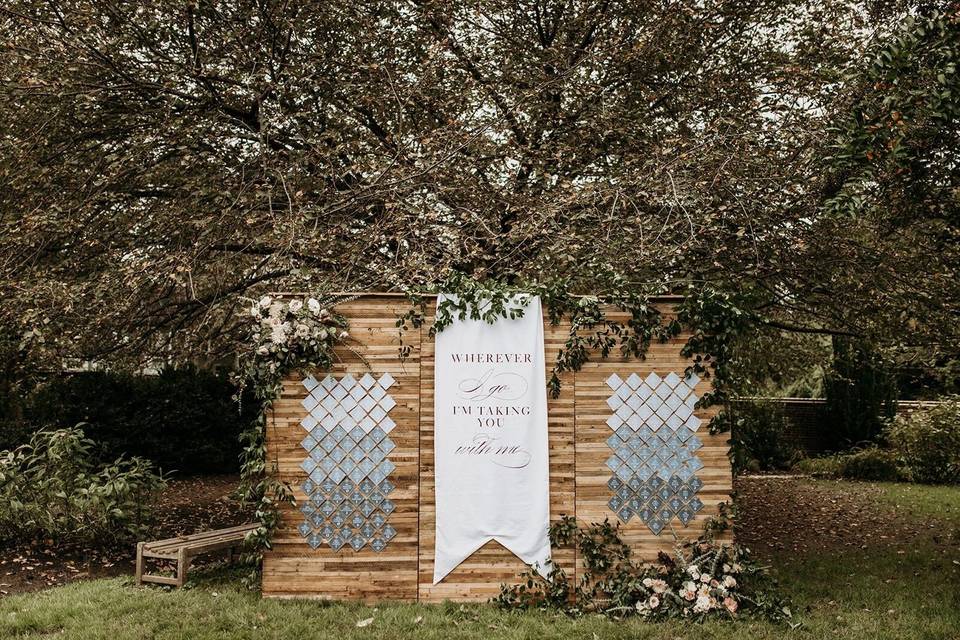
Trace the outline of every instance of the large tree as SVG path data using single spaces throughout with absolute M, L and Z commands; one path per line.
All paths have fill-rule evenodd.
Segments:
M 903 188 L 892 211 L 880 187 L 888 177 L 862 170 L 877 154 L 855 149 L 858 128 L 894 117 L 883 109 L 889 82 L 864 73 L 897 34 L 917 28 L 905 16 L 932 10 L 915 4 L 809 0 L 615 2 L 607 0 L 434 2 L 423 0 L 384 2 L 10 0 L 1 8 L 0 179 L 2 322 L 63 357 L 150 357 L 224 353 L 233 345 L 240 299 L 267 290 L 397 289 L 435 281 L 450 269 L 508 278 L 566 278 L 574 290 L 601 292 L 615 280 L 649 292 L 707 285 L 741 293 L 757 326 L 892 341 L 908 329 L 910 343 L 956 342 L 958 330 L 943 323 L 957 310 L 956 177 L 931 167 L 956 167 L 956 112 L 914 130 L 906 107 L 892 121 L 908 136 L 923 134 L 925 192 Z M 933 58 L 918 47 L 898 71 L 930 90 L 929 68 L 954 58 L 958 46 L 946 37 Z M 939 22 L 948 35 L 957 33 L 956 13 Z M 956 86 L 953 68 L 942 84 Z

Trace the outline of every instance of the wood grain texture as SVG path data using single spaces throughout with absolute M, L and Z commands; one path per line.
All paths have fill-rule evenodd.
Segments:
M 388 414 L 397 424 L 389 435 L 397 447 L 387 456 L 397 467 L 389 477 L 396 487 L 389 497 L 397 506 L 387 520 L 397 531 L 396 537 L 379 553 L 366 546 L 357 552 L 348 546 L 335 552 L 325 545 L 311 550 L 296 528 L 304 517 L 293 507 L 283 506 L 281 524 L 274 537 L 273 549 L 264 556 L 262 588 L 265 597 L 306 597 L 366 600 L 415 600 L 417 596 L 419 470 L 420 380 L 419 332 L 407 333 L 402 337 L 411 347 L 410 356 L 402 361 L 399 354 L 400 336 L 395 321 L 409 306 L 401 299 L 362 298 L 338 306 L 338 311 L 349 319 L 351 338 L 347 345 L 336 347 L 337 362 L 330 373 L 339 377 L 349 372 L 357 378 L 367 372 L 378 375 L 389 372 L 397 381 L 388 391 L 397 404 Z M 284 384 L 282 393 L 267 423 L 267 461 L 274 463 L 278 477 L 292 485 L 298 504 L 307 498 L 299 487 L 307 476 L 299 465 L 307 455 L 299 443 L 306 434 L 298 422 L 307 414 L 300 402 L 307 394 L 298 377 L 291 377 Z M 327 372 L 310 372 L 320 379 Z
M 338 359 L 333 375 L 389 372 L 398 382 L 389 390 L 397 404 L 389 414 L 398 424 L 390 434 L 397 447 L 388 457 L 397 466 L 391 477 L 397 488 L 389 495 L 398 507 L 388 520 L 399 533 L 380 554 L 366 547 L 355 553 L 348 545 L 336 553 L 324 545 L 313 551 L 295 529 L 303 517 L 294 508 L 284 507 L 273 549 L 264 557 L 263 594 L 267 597 L 304 597 L 366 600 L 479 601 L 498 594 L 501 583 L 513 583 L 525 565 L 495 541 L 483 546 L 436 586 L 432 584 L 435 528 L 433 423 L 434 344 L 427 331 L 433 318 L 428 318 L 424 329 L 403 332 L 403 343 L 411 347 L 410 357 L 400 360 L 399 351 L 401 337 L 395 320 L 410 307 L 403 296 L 371 293 L 337 307 L 350 322 L 351 344 L 336 348 Z M 580 371 L 564 376 L 561 397 L 548 400 L 551 520 L 572 514 L 583 524 L 617 518 L 607 505 L 611 493 L 607 483 L 611 474 L 605 463 L 611 452 L 605 441 L 610 436 L 607 377 L 612 374 L 682 372 L 689 363 L 679 355 L 688 335 L 682 335 L 664 344 L 652 344 L 645 360 L 630 360 L 615 356 L 602 360 L 596 354 Z M 299 465 L 306 455 L 299 443 L 305 434 L 298 422 L 307 414 L 299 402 L 307 395 L 297 376 L 288 379 L 268 421 L 267 454 L 278 477 L 294 486 L 297 500 L 306 499 L 299 486 L 306 477 Z M 721 501 L 728 500 L 733 486 L 726 435 L 710 436 L 705 425 L 716 409 L 695 411 L 704 422 L 697 434 L 704 444 L 697 454 L 706 466 L 696 474 L 705 482 L 699 496 L 706 506 L 686 528 L 674 519 L 673 532 L 682 537 L 695 537 Z M 671 550 L 675 542 L 669 527 L 656 537 L 635 517 L 623 527 L 624 538 L 641 558 L 654 558 L 659 550 Z M 544 330 L 546 363 L 548 374 L 570 330 L 569 324 L 551 325 L 546 321 Z M 576 577 L 576 557 L 571 549 L 555 551 L 554 561 Z M 695 391 L 701 396 L 710 389 L 710 378 L 702 380 Z M 669 301 L 658 305 L 667 314 L 673 313 Z M 617 312 L 607 309 L 609 317 L 618 317 Z
M 607 504 L 612 494 L 607 484 L 612 474 L 606 463 L 612 452 L 606 441 L 613 432 L 606 423 L 612 412 L 606 401 L 612 392 L 605 380 L 614 372 L 625 380 L 632 372 L 644 378 L 652 372 L 664 377 L 672 371 L 682 376 L 690 362 L 679 355 L 690 334 L 684 333 L 666 342 L 651 344 L 644 360 L 630 359 L 612 355 L 606 359 L 593 358 L 576 373 L 573 392 L 576 406 L 576 515 L 581 525 L 609 520 L 613 523 L 621 521 Z M 727 434 L 710 435 L 707 424 L 719 409 L 713 407 L 693 412 L 704 422 L 696 434 L 704 446 L 696 454 L 705 465 L 696 475 L 705 483 L 698 494 L 705 507 L 685 526 L 675 517 L 659 535 L 654 534 L 636 516 L 621 525 L 621 535 L 640 559 L 654 560 L 660 551 L 671 551 L 677 538 L 694 538 L 702 532 L 704 523 L 717 514 L 719 502 L 728 501 L 732 488 L 732 472 L 728 456 Z M 712 389 L 711 378 L 703 378 L 694 391 L 700 398 Z M 609 310 L 607 314 L 610 319 L 626 319 L 620 314 Z M 661 310 L 668 317 L 674 312 L 669 305 L 662 305 Z

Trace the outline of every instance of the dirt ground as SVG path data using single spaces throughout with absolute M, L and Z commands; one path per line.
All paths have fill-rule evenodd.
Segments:
M 776 476 L 739 477 L 735 484 L 738 505 L 736 518 L 738 541 L 747 546 L 760 558 L 773 559 L 785 552 L 801 554 L 828 549 L 880 546 L 907 548 L 918 538 L 936 539 L 943 531 L 939 522 L 903 516 L 888 503 L 875 499 L 881 488 L 871 484 L 816 482 L 800 477 Z M 111 552 L 36 543 L 0 550 L 0 595 L 36 590 L 86 578 L 133 574 L 135 544 Z M 172 481 L 164 493 L 157 508 L 159 518 L 152 540 L 235 525 L 253 520 L 251 510 L 240 505 L 233 495 L 239 481 L 238 476 L 206 476 Z
M 783 552 L 799 554 L 828 550 L 881 547 L 907 549 L 918 539 L 937 540 L 946 533 L 940 522 L 926 518 L 915 518 L 878 497 L 882 489 L 877 485 L 868 483 L 816 481 L 800 476 L 751 476 L 737 478 L 735 485 L 737 496 L 737 540 L 762 558 L 773 559 Z
M 37 541 L 31 544 L 0 548 L 0 595 L 38 590 L 80 579 L 134 574 L 135 544 L 112 550 L 95 550 Z M 252 509 L 244 508 L 233 496 L 239 482 L 238 475 L 208 476 L 172 480 L 162 495 L 155 509 L 157 519 L 151 539 L 159 539 L 241 524 L 253 520 Z

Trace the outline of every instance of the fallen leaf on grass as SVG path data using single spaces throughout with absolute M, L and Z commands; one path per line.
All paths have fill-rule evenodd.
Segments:
M 361 620 L 356 623 L 356 627 L 361 628 L 366 627 L 373 623 L 374 619 L 373 617 Z
M 423 619 L 423 616 L 421 615 L 416 617 L 413 622 L 414 624 L 418 624 L 422 623 Z

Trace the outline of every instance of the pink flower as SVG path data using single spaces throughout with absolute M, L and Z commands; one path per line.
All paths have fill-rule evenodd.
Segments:
M 736 600 L 732 597 L 729 596 L 724 599 L 723 603 L 727 610 L 731 613 L 736 613 L 738 608 L 738 604 Z

